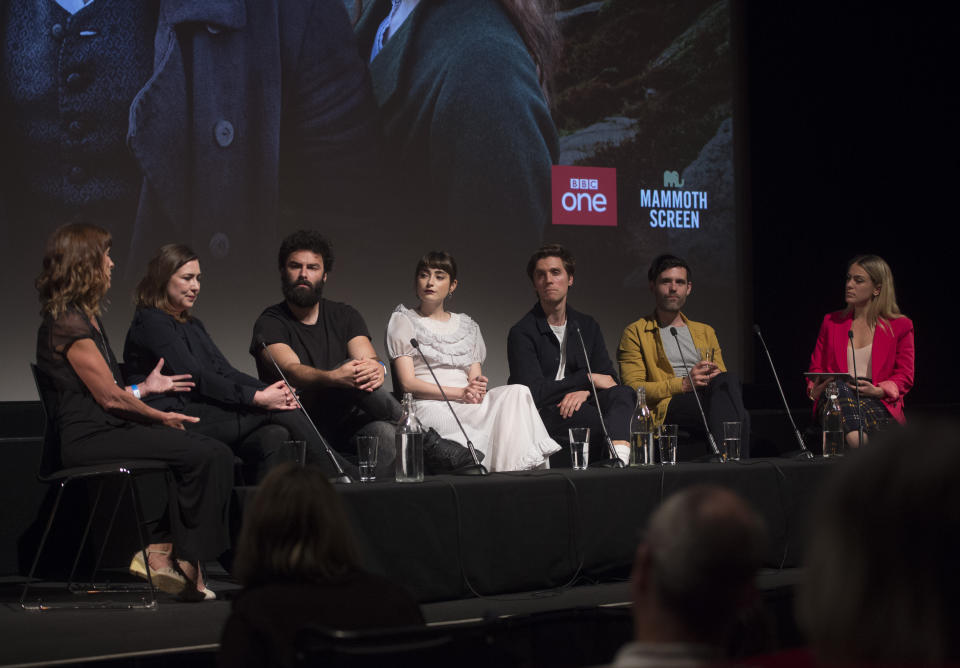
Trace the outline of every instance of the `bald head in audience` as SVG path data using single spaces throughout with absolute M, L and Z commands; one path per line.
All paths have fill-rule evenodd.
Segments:
M 766 533 L 761 519 L 739 496 L 722 487 L 702 485 L 688 488 L 669 497 L 652 516 L 644 541 L 638 548 L 632 578 L 636 640 L 641 643 L 660 643 L 677 642 L 721 646 L 740 608 L 751 603 L 755 596 L 753 579 L 761 563 L 766 545 Z

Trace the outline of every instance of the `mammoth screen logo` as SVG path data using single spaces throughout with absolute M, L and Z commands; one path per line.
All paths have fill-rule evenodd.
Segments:
M 663 187 L 668 187 L 683 188 L 684 183 L 677 171 L 673 170 L 666 170 L 663 174 Z
M 684 182 L 677 170 L 664 170 L 663 175 L 663 189 L 640 189 L 640 207 L 648 209 L 649 227 L 657 228 L 699 229 L 701 225 L 701 215 L 708 210 L 708 195 L 706 191 L 683 190 Z
M 552 221 L 554 225 L 617 226 L 616 168 L 565 166 L 554 165 L 552 169 Z

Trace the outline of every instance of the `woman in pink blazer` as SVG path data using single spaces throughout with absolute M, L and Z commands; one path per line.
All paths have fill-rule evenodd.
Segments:
M 853 374 L 853 360 L 856 355 L 856 367 L 865 432 L 876 431 L 890 418 L 904 424 L 904 397 L 914 383 L 914 337 L 912 320 L 900 313 L 896 300 L 892 273 L 887 263 L 878 255 L 860 255 L 848 264 L 845 288 L 846 309 L 825 315 L 810 362 L 809 372 Z M 859 445 L 859 421 L 856 400 L 856 385 L 841 382 L 839 399 L 847 442 L 852 448 Z M 808 380 L 808 395 L 816 404 L 815 413 L 820 416 L 826 403 L 818 401 L 831 378 L 827 378 L 818 383 Z

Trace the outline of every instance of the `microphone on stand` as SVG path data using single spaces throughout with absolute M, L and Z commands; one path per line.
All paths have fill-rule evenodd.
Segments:
M 262 348 L 267 355 L 286 386 L 295 399 L 299 408 L 315 432 L 329 457 L 333 463 L 338 475 L 330 480 L 333 482 L 346 484 L 354 482 L 344 471 L 327 440 L 323 437 L 316 425 L 302 405 L 296 392 L 287 380 L 281 369 L 270 352 L 266 343 L 263 339 L 258 337 L 257 342 Z
M 799 452 L 795 454 L 798 458 L 813 459 L 813 453 L 807 448 L 800 432 L 797 427 L 791 412 L 787 401 L 769 350 L 764 341 L 759 325 L 753 324 L 753 330 L 759 339 L 766 355 L 770 367 L 781 397 L 789 420 L 792 426 L 797 441 L 799 445 Z
M 687 370 L 687 376 L 689 381 L 698 406 L 709 442 L 714 454 L 719 457 L 720 452 L 713 435 L 709 428 L 706 417 L 691 374 L 691 368 L 686 364 L 680 344 L 676 327 L 672 326 L 669 329 L 670 334 L 674 337 L 680 353 L 682 363 Z
M 607 430 L 603 417 L 597 392 L 592 376 L 592 371 L 590 367 L 589 356 L 583 339 L 581 330 L 578 323 L 572 322 L 579 338 L 586 362 L 589 380 L 596 405 L 605 442 L 608 451 L 609 457 L 605 459 L 599 460 L 590 464 L 590 466 L 601 468 L 623 468 L 625 465 L 618 455 Z
M 851 352 L 851 356 L 853 360 L 853 372 L 856 389 L 858 420 L 859 424 L 858 429 L 859 440 L 858 441 L 858 447 L 864 444 L 863 420 L 862 407 L 860 397 L 859 379 L 857 375 L 856 364 L 856 357 L 854 345 L 854 334 L 851 328 L 848 332 L 848 337 L 850 341 Z
M 416 338 L 411 338 L 410 343 L 418 352 L 428 368 L 432 377 L 463 435 L 466 441 L 466 444 L 474 463 L 456 469 L 450 473 L 457 475 L 477 475 L 482 476 L 489 475 L 488 471 L 479 461 L 475 448 L 462 425 L 459 419 L 436 376 L 429 362 L 423 353 Z

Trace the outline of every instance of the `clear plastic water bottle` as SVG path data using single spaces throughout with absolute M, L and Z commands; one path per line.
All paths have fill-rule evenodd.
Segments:
M 824 393 L 826 404 L 822 417 L 823 457 L 835 457 L 842 456 L 845 442 L 842 424 L 842 414 L 838 402 L 839 391 L 836 383 L 832 382 L 827 385 Z
M 646 402 L 645 388 L 641 386 L 637 390 L 637 404 L 630 422 L 631 445 L 630 452 L 630 466 L 651 466 L 655 464 L 654 453 L 655 430 L 653 417 Z
M 421 423 L 414 413 L 412 393 L 405 393 L 402 404 L 402 414 L 396 430 L 396 458 L 395 481 L 400 482 L 423 482 L 424 476 L 423 431 Z

